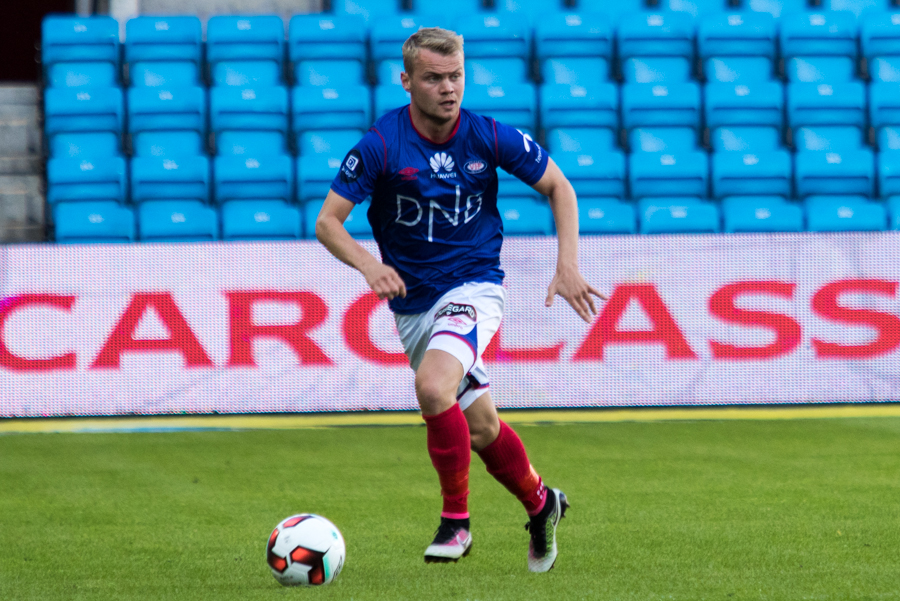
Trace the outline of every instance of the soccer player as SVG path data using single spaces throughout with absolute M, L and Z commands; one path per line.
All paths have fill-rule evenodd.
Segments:
M 489 381 L 481 356 L 501 323 L 505 299 L 500 262 L 502 224 L 497 205 L 497 168 L 501 167 L 549 198 L 558 232 L 558 267 L 547 292 L 547 307 L 558 293 L 588 323 L 596 310 L 592 294 L 605 299 L 581 275 L 578 266 L 578 223 L 576 197 L 572 186 L 548 155 L 529 135 L 461 108 L 465 80 L 462 36 L 441 28 L 422 28 L 404 43 L 402 85 L 410 93 L 411 103 L 383 115 L 346 156 L 316 222 L 316 237 L 335 257 L 361 272 L 379 298 L 388 299 L 411 368 L 415 371 L 415 391 L 426 424 L 428 453 L 438 474 L 443 501 L 440 525 L 425 553 L 425 562 L 455 561 L 469 553 L 472 542 L 467 501 L 471 449 L 481 457 L 489 473 L 519 499 L 529 515 L 528 569 L 542 573 L 552 568 L 557 556 L 556 529 L 568 506 L 564 492 L 546 487 L 531 465 L 520 437 L 499 418 L 488 389 Z M 371 196 L 368 217 L 381 253 L 381 262 L 355 242 L 342 225 L 352 209 Z

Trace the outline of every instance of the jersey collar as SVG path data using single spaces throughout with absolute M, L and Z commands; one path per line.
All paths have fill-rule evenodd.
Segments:
M 408 105 L 407 109 L 407 113 L 411 126 L 420 138 L 432 144 L 440 146 L 450 143 L 456 135 L 460 125 L 462 114 L 462 110 L 460 110 L 455 126 L 447 140 L 443 143 L 439 143 L 429 138 L 420 132 L 416 127 L 411 117 L 411 111 Z

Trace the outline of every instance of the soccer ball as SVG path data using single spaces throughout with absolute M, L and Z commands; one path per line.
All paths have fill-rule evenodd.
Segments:
M 276 526 L 268 540 L 266 556 L 268 564 L 276 580 L 284 586 L 294 586 L 298 585 L 311 586 L 328 584 L 337 577 L 343 566 L 346 553 L 344 540 L 340 532 L 329 520 L 315 514 L 300 514 L 286 518 Z

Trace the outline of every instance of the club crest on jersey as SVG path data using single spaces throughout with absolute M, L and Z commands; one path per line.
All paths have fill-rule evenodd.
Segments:
M 454 172 L 455 162 L 450 154 L 443 152 L 439 152 L 430 158 L 429 163 L 434 173 L 431 178 L 446 179 L 456 177 L 456 173 Z
M 357 180 L 363 170 L 361 153 L 357 150 L 353 148 L 347 155 L 340 169 L 340 176 L 343 183 L 351 183 Z
M 434 319 L 436 320 L 442 317 L 458 317 L 467 316 L 473 321 L 477 321 L 477 313 L 474 307 L 470 305 L 451 303 L 449 303 L 437 311 Z
M 398 172 L 401 177 L 401 181 L 412 181 L 417 180 L 417 175 L 419 169 L 412 167 L 407 167 L 402 169 Z
M 464 167 L 463 167 L 465 171 L 471 174 L 475 174 L 483 172 L 487 167 L 486 162 L 479 159 L 474 159 L 476 160 L 471 160 L 465 163 Z

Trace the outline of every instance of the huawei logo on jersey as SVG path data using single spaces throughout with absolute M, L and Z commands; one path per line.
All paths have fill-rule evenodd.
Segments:
M 417 175 L 419 169 L 412 167 L 407 167 L 402 169 L 398 172 L 401 177 L 402 181 L 410 181 L 417 180 Z
M 456 175 L 453 171 L 455 167 L 455 163 L 451 155 L 444 152 L 438 152 L 429 161 L 431 167 L 435 175 L 431 176 L 443 179 L 450 178 Z

